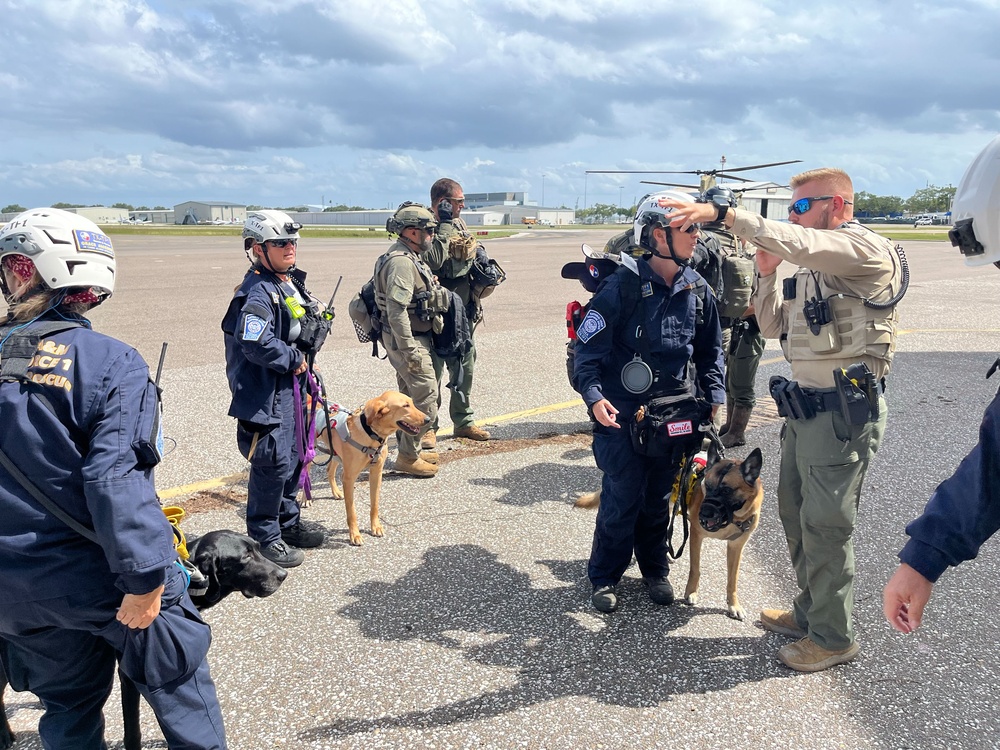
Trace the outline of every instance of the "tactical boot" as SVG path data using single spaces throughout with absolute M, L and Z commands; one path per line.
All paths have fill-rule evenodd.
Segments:
M 473 424 L 455 428 L 453 433 L 455 437 L 460 437 L 478 441 L 488 441 L 491 436 L 489 432 Z
M 266 547 L 261 549 L 261 554 L 266 558 L 283 568 L 292 568 L 301 565 L 305 558 L 304 554 L 301 550 L 289 547 L 284 541 L 278 540 Z
M 803 638 L 807 636 L 806 630 L 798 625 L 792 612 L 787 610 L 769 609 L 761 610 L 760 617 L 761 624 L 764 629 L 783 635 L 794 638 Z
M 321 530 L 307 528 L 301 521 L 293 526 L 281 529 L 281 537 L 284 542 L 292 547 L 301 548 L 312 548 L 320 546 L 324 540 L 324 534 Z
M 435 452 L 437 446 L 436 431 L 428 429 L 421 437 L 420 447 L 422 451 Z
M 594 588 L 591 600 L 594 607 L 601 612 L 608 613 L 614 612 L 618 606 L 618 601 L 615 586 L 606 585 Z
M 674 591 L 672 585 L 666 577 L 660 578 L 649 578 L 643 577 L 643 585 L 647 586 L 650 599 L 655 603 L 662 606 L 671 605 L 675 599 Z
M 847 648 L 839 650 L 828 650 L 815 643 L 811 638 L 807 637 L 779 649 L 777 657 L 786 666 L 799 672 L 818 672 L 850 661 L 856 657 L 860 650 L 857 642 L 851 643 Z
M 722 436 L 721 441 L 724 447 L 728 448 L 745 445 L 745 433 L 752 410 L 750 407 L 738 405 L 733 408 L 732 418 L 729 424 L 728 431 Z
M 418 458 L 430 464 L 437 465 L 439 462 L 439 454 L 435 451 L 421 450 Z
M 733 412 L 733 406 L 732 402 L 727 400 L 725 412 L 726 416 L 724 424 L 718 428 L 718 434 L 720 437 L 725 435 L 729 431 Z
M 394 464 L 394 470 L 398 472 L 421 478 L 430 478 L 436 476 L 438 470 L 438 466 L 430 463 L 418 457 L 412 458 L 398 454 Z

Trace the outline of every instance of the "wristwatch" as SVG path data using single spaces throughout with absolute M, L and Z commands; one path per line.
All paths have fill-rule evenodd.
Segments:
M 716 204 L 717 215 L 716 216 L 716 222 L 720 223 L 724 223 L 727 214 L 730 207 L 728 202 Z

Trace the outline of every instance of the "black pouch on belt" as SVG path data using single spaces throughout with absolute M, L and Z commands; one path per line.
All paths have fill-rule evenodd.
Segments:
M 849 425 L 862 425 L 879 418 L 879 406 L 877 384 L 874 375 L 865 363 L 855 363 L 846 368 L 837 368 L 833 370 L 835 384 L 840 400 L 840 411 Z

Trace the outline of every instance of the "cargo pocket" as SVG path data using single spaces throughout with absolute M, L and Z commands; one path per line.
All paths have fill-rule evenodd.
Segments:
M 132 680 L 151 689 L 158 689 L 192 675 L 205 659 L 211 642 L 210 628 L 201 618 L 187 597 L 183 597 L 175 605 L 163 608 L 147 629 L 126 629 L 124 649 L 121 659 L 121 669 Z

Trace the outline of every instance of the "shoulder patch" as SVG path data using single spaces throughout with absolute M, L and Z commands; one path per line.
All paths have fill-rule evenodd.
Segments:
M 266 326 L 266 321 L 257 315 L 247 314 L 244 319 L 243 329 L 241 338 L 245 341 L 258 341 L 262 334 Z
M 577 331 L 577 336 L 580 341 L 587 343 L 594 336 L 606 327 L 606 322 L 602 315 L 595 310 L 589 310 L 580 325 Z

